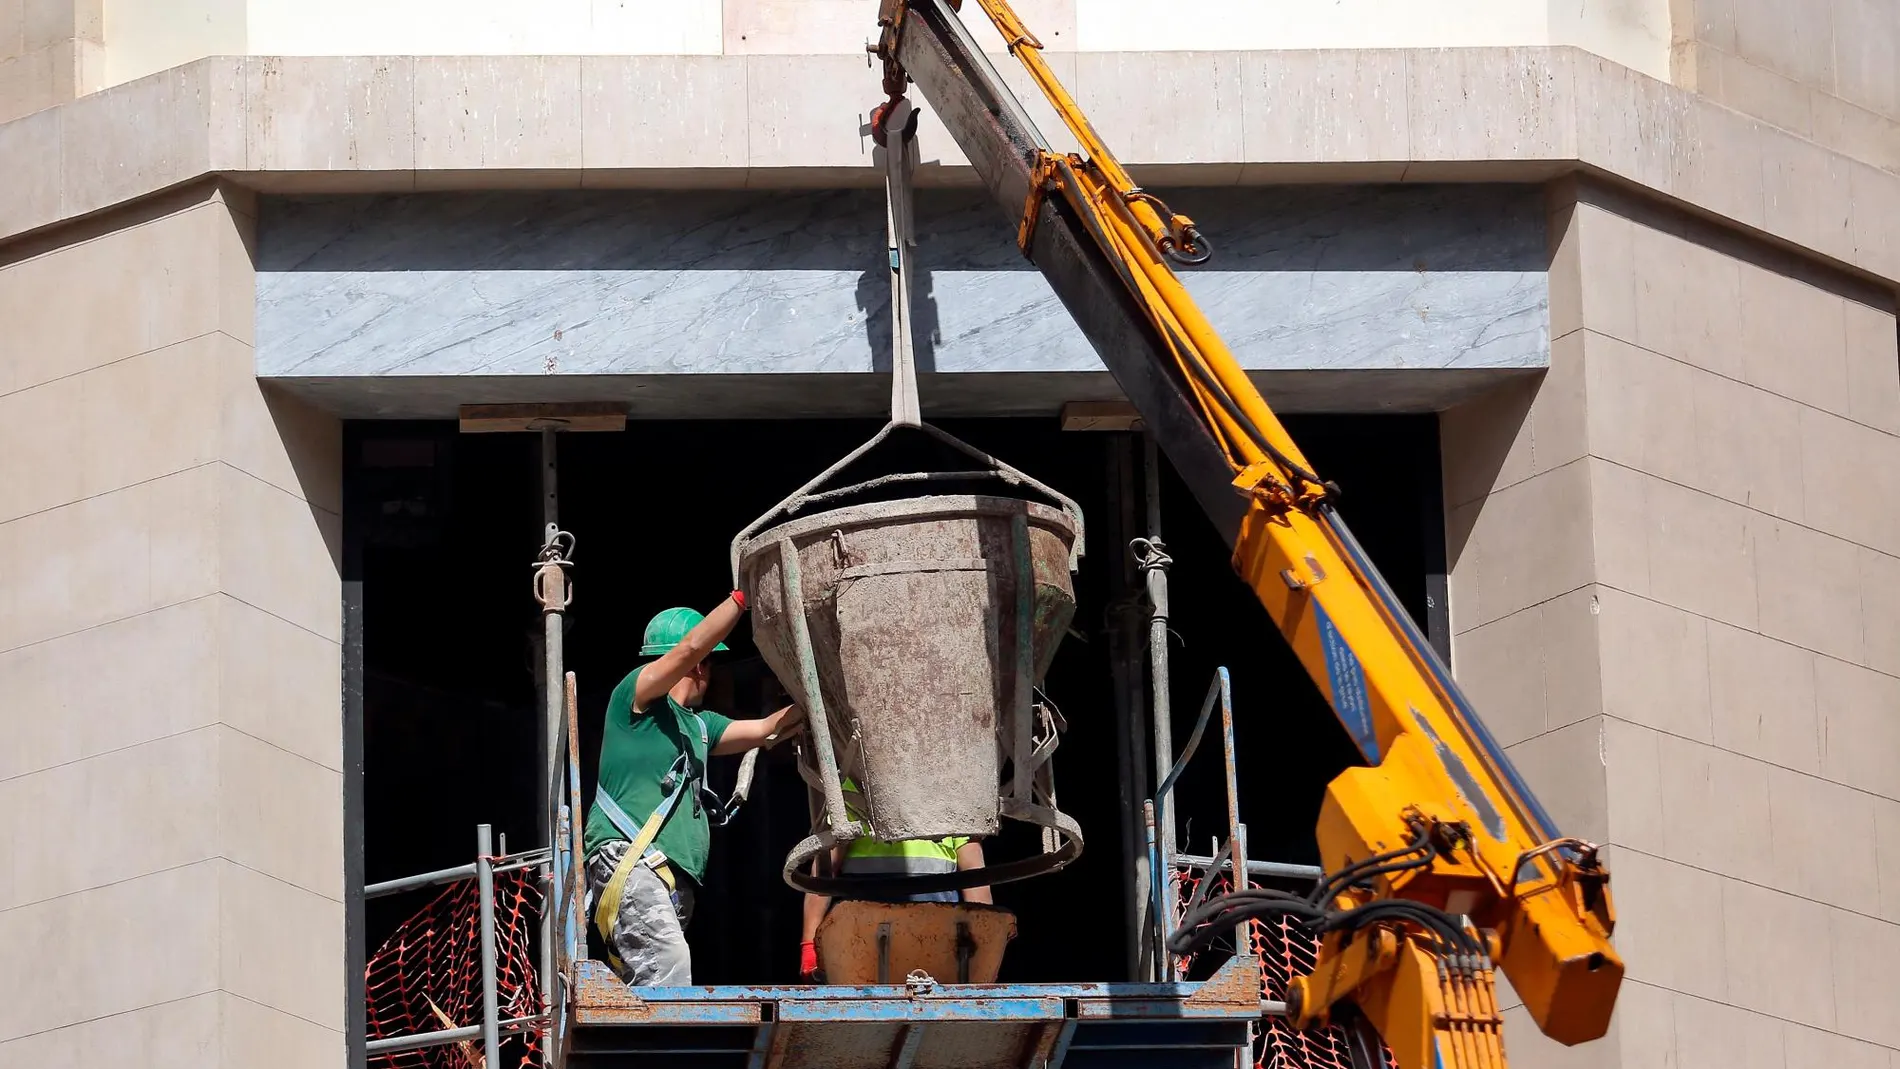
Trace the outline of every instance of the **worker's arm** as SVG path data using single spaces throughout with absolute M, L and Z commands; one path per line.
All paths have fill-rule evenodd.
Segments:
M 807 982 L 815 982 L 818 966 L 815 939 L 818 928 L 826 913 L 831 900 L 829 896 L 807 893 L 804 898 L 801 937 L 801 952 L 800 977 Z M 835 873 L 841 869 L 843 849 L 842 845 L 831 848 L 831 871 Z M 821 877 L 820 858 L 814 857 L 812 863 L 812 875 Z
M 774 745 L 784 736 L 801 725 L 804 720 L 804 712 L 795 705 L 789 705 L 766 717 L 757 719 L 732 721 L 725 729 L 710 752 L 715 755 L 741 754 L 761 746 Z
M 814 942 L 818 927 L 828 909 L 831 900 L 830 896 L 808 893 L 804 897 L 802 922 L 801 943 L 810 944 Z M 814 860 L 814 871 L 817 866 Z
M 672 649 L 641 670 L 636 681 L 633 709 L 639 711 L 658 701 L 720 644 L 736 626 L 745 611 L 742 593 L 736 591 L 709 613 Z
M 972 840 L 958 848 L 956 857 L 958 870 L 963 871 L 985 868 L 984 852 L 980 841 Z M 970 903 L 993 904 L 990 887 L 986 885 L 964 889 L 962 893 L 962 901 Z
M 807 893 L 804 897 L 800 957 L 800 979 L 808 983 L 817 981 L 818 961 L 815 943 L 816 932 L 825 915 L 831 901 L 829 896 Z M 818 863 L 815 857 L 813 863 L 813 874 L 817 875 Z

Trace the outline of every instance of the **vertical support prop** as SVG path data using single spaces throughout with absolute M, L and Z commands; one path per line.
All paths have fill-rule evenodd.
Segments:
M 1154 436 L 1144 433 L 1143 469 L 1146 535 L 1135 544 L 1149 602 L 1148 643 L 1155 781 L 1158 785 L 1169 775 L 1174 759 L 1171 712 L 1171 682 L 1168 643 L 1169 597 L 1167 568 L 1170 562 L 1162 535 L 1160 485 L 1160 455 Z M 1156 894 L 1152 905 L 1154 922 L 1164 934 L 1173 926 L 1172 897 L 1165 892 L 1174 872 L 1174 817 L 1162 802 L 1154 831 L 1155 843 L 1150 862 L 1157 874 L 1152 878 L 1162 892 Z M 1174 979 L 1173 959 L 1158 945 L 1153 961 L 1153 977 L 1159 980 Z
M 476 863 L 479 899 L 483 1013 L 481 1028 L 485 1063 L 489 1067 L 499 1067 L 499 1018 L 495 921 L 494 872 L 492 829 L 489 824 L 480 824 L 477 830 L 477 855 Z
M 563 640 L 564 610 L 570 598 L 565 569 L 544 564 L 537 575 L 537 589 L 541 596 L 544 622 L 543 709 L 541 740 L 543 801 L 543 815 L 547 822 L 543 844 L 553 848 L 559 835 L 559 769 L 566 763 L 559 737 L 566 721 L 563 698 L 565 678 Z M 541 489 L 544 538 L 543 560 L 551 553 L 559 556 L 557 430 L 544 427 L 541 431 Z M 551 1012 L 557 995 L 555 940 L 561 936 L 553 930 L 553 909 L 543 909 L 541 923 L 541 998 L 543 1012 Z M 552 892 L 559 883 L 553 876 L 551 860 L 547 891 Z M 544 1044 L 548 1065 L 553 1066 L 553 1043 Z
M 1159 452 L 1153 435 L 1144 435 L 1144 472 L 1146 512 L 1145 554 L 1141 563 L 1150 605 L 1149 630 L 1149 659 L 1153 721 L 1153 742 L 1157 783 L 1168 775 L 1173 759 L 1171 708 L 1171 687 L 1168 643 L 1169 597 L 1167 568 L 1170 562 L 1162 537 Z M 1164 877 L 1170 872 L 1175 851 L 1173 821 L 1170 817 L 1157 828 L 1159 857 Z
M 557 431 L 551 427 L 544 427 L 540 430 L 541 442 L 541 476 L 544 525 L 555 525 L 558 521 L 557 442 Z
M 561 694 L 563 678 L 563 613 L 567 599 L 565 576 L 562 572 L 558 591 L 548 590 L 537 584 L 544 613 L 544 639 L 542 744 L 544 759 L 544 781 L 550 784 L 562 758 L 558 756 L 558 730 L 564 719 Z M 545 427 L 540 433 L 542 520 L 544 538 L 543 557 L 555 544 L 558 531 L 557 431 Z M 543 799 L 550 814 L 555 799 Z M 554 841 L 551 834 L 540 845 L 551 845 Z

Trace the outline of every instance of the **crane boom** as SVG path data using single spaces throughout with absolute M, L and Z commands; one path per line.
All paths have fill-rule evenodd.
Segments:
M 879 45 L 889 106 L 915 81 L 1003 211 L 1018 221 L 1019 246 L 1045 276 L 1233 551 L 1234 568 L 1262 603 L 1369 763 L 1346 770 L 1329 785 L 1316 831 L 1323 863 L 1334 875 L 1308 900 L 1268 891 L 1242 891 L 1202 906 L 1170 938 L 1171 947 L 1187 947 L 1210 931 L 1268 915 L 1293 915 L 1321 934 L 1317 967 L 1288 993 L 1297 1022 L 1315 1024 L 1340 1013 L 1376 1028 L 1402 1069 L 1471 1068 L 1504 1064 L 1491 962 L 1499 963 L 1542 1031 L 1570 1045 L 1605 1033 L 1624 967 L 1609 940 L 1615 921 L 1606 872 L 1594 844 L 1562 837 L 1334 510 L 1333 488 L 1318 477 L 1169 265 L 1206 260 L 1210 246 L 1193 223 L 1132 182 L 1042 58 L 1040 44 L 1004 0 L 976 0 L 1083 150 L 1057 155 L 958 17 L 962 0 L 882 0 Z

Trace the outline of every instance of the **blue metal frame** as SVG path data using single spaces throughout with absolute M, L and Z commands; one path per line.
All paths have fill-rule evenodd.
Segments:
M 748 1069 L 762 1069 L 766 1066 L 776 1029 L 775 1022 L 763 1022 L 756 1031 L 754 1042 L 749 1052 L 746 1064 Z
M 1052 1050 L 1046 1069 L 1059 1069 L 1065 1063 L 1078 1024 L 1073 1018 L 1064 1022 Z
M 1081 1002 L 1083 1016 L 1233 1016 L 1223 1007 L 1188 1006 L 1185 1002 L 1203 989 L 1203 982 L 1173 982 L 953 985 L 916 995 L 903 985 L 725 985 L 673 987 L 621 987 L 630 996 L 645 1004 L 646 1019 L 656 1023 L 727 1023 L 738 1019 L 721 1008 L 745 1006 L 755 1020 L 758 1005 L 778 1006 L 777 1020 L 818 1019 L 822 1012 L 836 1015 L 825 1019 L 943 1020 L 1011 1019 L 1026 1020 L 1062 1016 L 1064 1001 Z M 621 1022 L 591 1017 L 584 1003 L 574 1021 L 579 1027 Z M 958 1013 L 946 1014 L 933 1010 L 917 1014 L 900 1008 L 909 1005 L 955 1007 Z M 582 963 L 582 972 L 606 973 L 605 967 L 591 961 Z M 1126 1012 L 1109 1014 L 1111 1004 Z
M 1260 1001 L 1258 972 L 1222 974 L 1207 982 L 1105 982 L 1068 984 L 906 985 L 624 987 L 602 964 L 586 960 L 577 965 L 577 1005 L 573 1023 L 574 1055 L 592 1068 L 638 1058 L 642 1066 L 819 1069 L 827 1056 L 846 1051 L 858 1062 L 869 1049 L 889 1069 L 934 1065 L 945 1053 L 932 1044 L 956 1044 L 956 1030 L 932 1025 L 992 1024 L 1003 1047 L 1017 1041 L 1024 1069 L 1138 1069 L 1158 1060 L 1178 1069 L 1230 1069 L 1235 1053 L 1251 1045 L 1253 1021 L 1276 1008 Z M 1216 706 L 1220 711 L 1229 829 L 1225 863 L 1247 872 L 1243 829 L 1239 822 L 1230 676 L 1224 667 L 1216 672 L 1187 745 L 1145 806 L 1157 925 L 1162 936 L 1173 919 L 1162 890 L 1175 858 L 1158 853 L 1157 823 L 1169 816 L 1170 792 L 1198 749 Z M 638 1037 L 641 1026 L 662 1029 Z
M 1185 747 L 1156 788 L 1154 798 L 1144 805 L 1150 872 L 1151 917 L 1154 930 L 1148 937 L 1157 939 L 1157 970 L 1163 978 L 1173 978 L 1174 960 L 1165 952 L 1165 943 L 1177 920 L 1175 904 L 1167 890 L 1175 870 L 1180 867 L 1178 858 L 1169 848 L 1173 816 L 1170 806 L 1173 788 L 1195 755 L 1216 705 L 1221 711 L 1222 753 L 1228 824 L 1227 862 L 1235 873 L 1248 873 L 1244 828 L 1239 819 L 1238 782 L 1230 672 L 1221 665 L 1215 671 L 1196 722 Z M 1245 886 L 1245 876 L 1236 878 L 1235 886 Z M 1221 859 L 1214 859 L 1209 865 L 1219 868 Z
M 931 998 L 1084 998 L 1131 997 L 1152 999 L 1186 998 L 1199 992 L 1204 985 L 1196 981 L 1154 982 L 1111 982 L 1045 983 L 1041 984 L 1009 983 L 938 986 L 918 997 L 905 984 L 837 985 L 718 985 L 647 987 L 622 987 L 628 994 L 650 1003 L 679 1003 L 710 1000 L 746 1001 Z M 603 963 L 588 961 L 582 963 L 584 973 L 612 976 Z
M 1209 984 L 1196 982 L 957 985 L 914 989 L 905 985 L 624 987 L 599 963 L 583 961 L 571 1056 L 584 1066 L 727 1066 L 748 1069 L 816 1066 L 830 1044 L 853 1050 L 889 1043 L 887 1069 L 934 1064 L 945 1054 L 931 1045 L 956 1043 L 955 1031 L 934 1026 L 981 1024 L 1016 1030 L 1023 1069 L 1118 1069 L 1149 1064 L 1226 1066 L 1251 1039 L 1250 1025 L 1262 1012 L 1261 1003 L 1213 999 Z

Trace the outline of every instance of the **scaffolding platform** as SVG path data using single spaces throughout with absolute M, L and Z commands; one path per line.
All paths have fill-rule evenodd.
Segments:
M 957 985 L 625 987 L 601 962 L 581 961 L 566 1053 L 569 1069 L 944 1069 L 1127 1069 L 1163 1065 L 1171 1069 L 1233 1069 L 1251 1045 L 1253 1023 L 1263 1014 L 1257 970 L 1239 961 L 1205 982 Z

